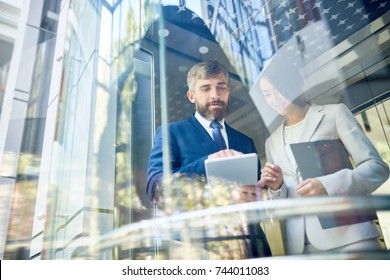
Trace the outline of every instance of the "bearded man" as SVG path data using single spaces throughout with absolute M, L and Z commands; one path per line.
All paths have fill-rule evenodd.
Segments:
M 230 95 L 229 78 L 229 74 L 225 66 L 216 61 L 205 61 L 194 65 L 188 73 L 187 78 L 188 91 L 187 94 L 188 100 L 195 105 L 195 112 L 188 119 L 169 124 L 168 129 L 169 133 L 170 161 L 172 173 L 179 173 L 183 175 L 196 175 L 205 176 L 205 168 L 204 161 L 209 158 L 215 158 L 240 155 L 250 153 L 257 153 L 255 145 L 252 139 L 228 125 L 225 120 L 227 114 Z M 150 200 L 156 203 L 161 203 L 162 186 L 161 182 L 163 174 L 163 159 L 162 130 L 160 126 L 157 130 L 153 148 L 151 152 L 148 167 L 147 193 Z M 219 147 L 214 138 L 214 130 L 211 126 L 212 122 L 217 120 L 224 142 L 225 147 Z M 258 161 L 259 178 L 260 176 L 260 161 Z
M 189 101 L 195 105 L 195 112 L 187 119 L 177 122 L 168 125 L 169 141 L 169 158 L 171 173 L 198 178 L 205 175 L 205 160 L 209 158 L 217 158 L 240 155 L 250 153 L 257 153 L 255 145 L 251 138 L 229 126 L 225 120 L 227 114 L 230 95 L 229 74 L 225 66 L 216 61 L 205 61 L 194 65 L 187 74 L 187 81 L 188 89 L 187 96 Z M 157 205 L 164 202 L 162 178 L 163 174 L 163 147 L 162 130 L 160 126 L 157 130 L 153 148 L 151 152 L 148 167 L 147 193 L 150 200 Z M 247 234 L 243 239 L 250 239 L 249 251 L 247 257 L 271 256 L 270 248 L 261 227 L 257 225 L 249 225 L 249 238 Z M 240 191 L 246 194 L 242 202 L 247 202 L 259 199 L 259 186 L 242 186 Z M 258 159 L 258 180 L 260 177 L 260 163 Z
M 187 81 L 188 89 L 187 96 L 189 101 L 195 105 L 195 112 L 188 119 L 169 124 L 168 129 L 169 133 L 170 161 L 172 173 L 179 173 L 183 175 L 196 175 L 205 176 L 205 168 L 204 161 L 209 158 L 215 158 L 231 156 L 235 156 L 248 153 L 257 153 L 255 145 L 251 138 L 229 126 L 225 120 L 228 110 L 228 106 L 230 97 L 229 74 L 225 66 L 216 61 L 205 61 L 194 65 L 187 74 Z M 148 167 L 147 193 L 150 200 L 156 203 L 161 199 L 162 188 L 161 183 L 163 172 L 163 159 L 162 130 L 160 126 L 157 130 L 153 148 L 151 152 Z M 223 138 L 223 142 L 224 147 L 220 147 L 216 142 L 214 130 L 211 126 L 216 120 Z M 260 161 L 258 161 L 259 178 L 260 176 Z M 159 195 L 158 200 L 156 196 L 157 192 Z

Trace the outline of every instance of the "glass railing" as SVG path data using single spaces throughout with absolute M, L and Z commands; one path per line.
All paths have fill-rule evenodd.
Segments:
M 117 229 L 94 240 L 88 240 L 85 246 L 78 247 L 73 254 L 73 259 L 102 259 L 108 252 L 121 251 L 127 251 L 129 259 L 244 259 L 248 257 L 247 250 L 250 245 L 247 241 L 250 235 L 247 231 L 249 225 L 261 225 L 268 238 L 272 237 L 266 229 L 271 226 L 279 226 L 287 219 L 304 215 L 316 215 L 323 218 L 339 214 L 384 211 L 390 211 L 390 195 L 378 195 L 374 196 L 302 198 L 287 200 L 267 200 L 263 201 L 230 205 L 185 212 L 130 224 Z M 333 254 L 329 253 L 304 255 L 275 255 L 271 258 L 302 259 L 390 259 L 390 252 L 383 247 L 383 251 L 358 252 Z

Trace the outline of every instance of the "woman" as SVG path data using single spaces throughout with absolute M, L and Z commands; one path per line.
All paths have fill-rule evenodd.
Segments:
M 364 195 L 370 194 L 389 178 L 389 169 L 387 165 L 381 158 L 373 145 L 364 133 L 359 124 L 347 107 L 343 104 L 317 105 L 308 103 L 301 97 L 296 98 L 288 96 L 292 92 L 296 92 L 297 88 L 288 88 L 284 83 L 276 83 L 272 77 L 281 77 L 281 73 L 270 72 L 267 75 L 263 75 L 259 82 L 261 92 L 270 106 L 284 117 L 284 121 L 265 142 L 267 162 L 262 170 L 262 178 L 259 182 L 259 186 L 266 185 L 272 199 L 292 198 L 296 197 Z M 381 248 L 378 239 L 380 234 L 372 221 L 368 221 L 325 228 L 322 227 L 317 216 L 303 216 L 286 220 L 286 254 L 333 252 L 348 252 L 356 250 L 377 250 Z M 342 169 L 331 174 L 303 180 L 291 150 L 290 144 L 304 142 L 309 142 L 332 139 L 340 139 L 344 145 L 355 165 L 354 169 Z M 289 80 L 293 74 L 298 77 L 298 73 L 289 72 Z

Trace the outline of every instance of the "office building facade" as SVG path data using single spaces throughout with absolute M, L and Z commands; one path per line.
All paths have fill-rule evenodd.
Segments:
M 79 258 L 116 259 L 171 259 L 184 258 L 183 251 L 190 250 L 192 258 L 242 258 L 237 240 L 218 240 L 196 251 L 182 244 L 192 235 L 182 220 L 180 229 L 167 237 L 162 225 L 172 213 L 194 211 L 203 208 L 191 200 L 194 189 L 190 182 L 185 182 L 186 191 L 178 191 L 172 183 L 173 209 L 155 207 L 146 197 L 146 167 L 157 127 L 188 117 L 195 109 L 187 99 L 186 73 L 194 63 L 206 60 L 219 60 L 229 68 L 231 93 L 230 110 L 227 120 L 231 125 L 254 139 L 261 162 L 265 163 L 264 142 L 280 123 L 281 118 L 266 105 L 258 90 L 258 79 L 275 57 L 283 55 L 299 70 L 305 81 L 304 94 L 309 101 L 320 104 L 343 103 L 352 111 L 384 160 L 390 165 L 390 126 L 389 117 L 390 69 L 389 64 L 390 42 L 390 5 L 389 1 L 247 0 L 160 0 L 43 0 L 21 1 L 0 1 L 0 188 L 1 210 L 0 254 L 3 259 L 72 259 Z M 384 247 L 390 248 L 390 216 L 381 211 L 377 225 L 382 230 Z M 283 247 L 277 239 L 272 245 L 275 255 L 284 255 Z M 390 182 L 386 182 L 374 195 L 389 194 Z M 220 256 L 221 246 L 229 247 L 229 254 Z M 211 210 L 222 204 L 213 200 L 208 206 Z M 159 229 L 152 227 L 155 219 Z

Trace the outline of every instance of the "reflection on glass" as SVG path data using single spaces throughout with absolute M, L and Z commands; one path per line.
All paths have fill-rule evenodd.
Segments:
M 285 206 L 295 201 L 286 200 L 271 211 L 263 211 L 269 204 L 258 204 L 256 210 L 241 213 L 252 204 L 235 203 L 235 187 L 223 184 L 214 190 L 188 178 L 176 178 L 172 183 L 172 202 L 155 209 L 145 194 L 147 161 L 157 127 L 162 123 L 161 112 L 166 111 L 170 123 L 180 120 L 194 109 L 187 99 L 186 73 L 194 63 L 206 60 L 217 60 L 228 66 L 231 94 L 228 122 L 254 140 L 262 165 L 266 162 L 265 140 L 280 126 L 291 107 L 282 95 L 284 86 L 288 88 L 293 101 L 302 95 L 307 102 L 319 105 L 343 103 L 355 116 L 383 160 L 390 164 L 389 101 L 390 75 L 387 58 L 389 47 L 389 6 L 383 1 L 225 1 L 161 1 L 157 0 L 81 1 L 53 1 L 33 0 L 31 4 L 3 3 L 0 18 L 0 221 L 0 257 L 7 259 L 65 259 L 80 258 L 103 259 L 240 259 L 249 257 L 248 243 L 240 237 L 248 231 L 241 225 L 255 224 L 261 225 L 270 243 L 274 256 L 284 255 L 283 228 L 285 219 L 319 210 L 316 200 L 308 199 L 292 208 Z M 279 55 L 289 58 L 279 63 L 282 69 L 276 72 L 280 85 L 272 84 L 265 95 L 260 94 L 258 81 Z M 383 246 L 390 248 L 390 226 L 388 209 L 381 207 L 376 224 L 383 232 Z M 356 208 L 389 193 L 390 180 L 386 180 L 364 203 L 342 202 L 343 207 Z M 291 60 L 303 79 L 302 87 L 282 67 Z M 163 20 L 165 34 L 163 46 L 159 40 L 159 17 Z M 161 94 L 164 90 L 167 94 L 167 102 L 162 109 Z M 332 203 L 333 210 L 341 205 L 331 199 L 323 204 Z M 276 110 L 269 106 L 266 99 L 275 106 Z
M 304 81 L 296 64 L 283 52 L 279 52 L 263 71 L 259 79 L 259 92 L 263 97 L 268 105 L 284 118 L 282 123 L 270 136 L 265 142 L 267 162 L 262 171 L 262 179 L 267 186 L 271 197 L 275 199 L 286 198 L 326 196 L 349 196 L 371 194 L 389 178 L 389 167 L 382 159 L 348 108 L 343 104 L 333 104 L 319 105 L 307 102 L 302 94 L 304 87 Z M 340 217 L 336 215 L 330 219 L 325 220 L 314 216 L 297 218 L 286 221 L 286 245 L 288 254 L 310 253 L 337 250 L 343 252 L 353 250 L 378 250 L 382 247 L 377 239 L 380 235 L 372 221 L 377 219 L 376 215 L 359 214 L 355 212 L 356 216 Z M 351 231 L 353 227 L 355 232 L 366 232 L 347 236 L 346 232 Z M 330 228 L 333 234 L 328 234 Z M 353 163 L 353 168 L 350 162 L 350 158 Z

